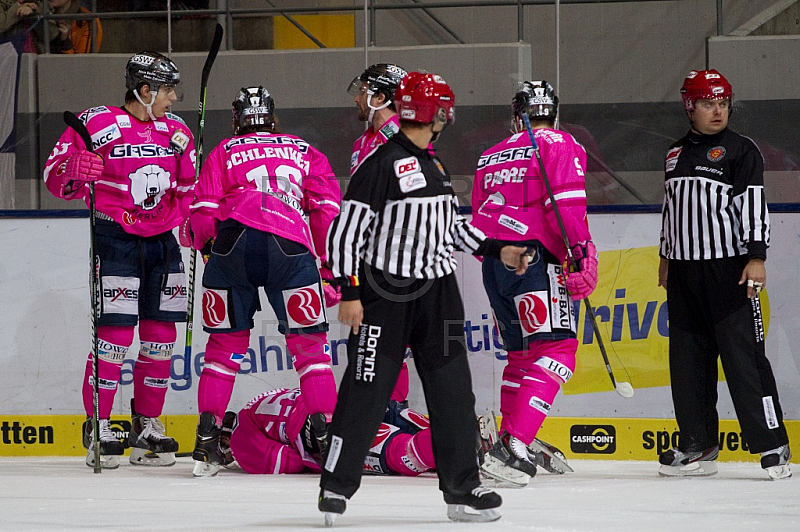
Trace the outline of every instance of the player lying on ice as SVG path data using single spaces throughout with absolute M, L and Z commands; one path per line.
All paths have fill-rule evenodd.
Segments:
M 227 411 L 223 424 L 223 434 L 219 441 L 226 465 L 231 466 L 234 460 L 246 472 L 256 474 L 281 474 L 307 472 L 320 472 L 321 454 L 318 439 L 300 388 L 289 389 L 283 388 L 269 391 L 254 398 L 237 413 Z M 364 463 L 364 473 L 416 476 L 435 467 L 428 419 L 403 403 L 392 400 Z

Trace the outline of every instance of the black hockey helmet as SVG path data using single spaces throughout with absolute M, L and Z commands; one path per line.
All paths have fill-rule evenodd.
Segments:
M 387 101 L 394 101 L 394 93 L 400 82 L 407 74 L 404 69 L 394 64 L 384 63 L 379 63 L 369 67 L 359 76 L 353 79 L 348 88 L 348 93 L 355 96 L 360 90 L 362 83 L 366 83 L 368 94 L 371 96 L 377 93 L 383 93 L 386 97 Z
M 555 120 L 558 112 L 558 97 L 556 96 L 553 87 L 547 82 L 543 80 L 539 81 L 526 81 L 521 83 L 512 101 L 512 107 L 515 117 L 521 117 L 525 113 L 530 119 L 539 120 Z
M 168 85 L 173 87 L 180 83 L 180 72 L 173 61 L 160 53 L 149 51 L 144 51 L 134 55 L 128 60 L 126 68 L 126 89 L 131 90 L 138 90 L 143 83 L 148 84 L 151 91 L 156 92 L 161 85 Z
M 274 129 L 275 122 L 274 113 L 274 101 L 268 91 L 262 86 L 255 87 L 241 88 L 232 103 L 232 116 L 233 120 L 234 134 L 239 134 L 242 130 L 250 128 L 257 128 Z

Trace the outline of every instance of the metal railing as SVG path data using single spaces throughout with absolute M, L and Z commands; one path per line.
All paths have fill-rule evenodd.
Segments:
M 171 53 L 171 25 L 173 19 L 208 17 L 216 17 L 225 28 L 226 41 L 223 49 L 233 50 L 233 18 L 251 15 L 281 15 L 322 49 L 325 45 L 291 16 L 295 14 L 348 13 L 364 12 L 364 36 L 369 46 L 377 46 L 375 29 L 377 14 L 381 11 L 421 11 L 457 44 L 469 44 L 430 11 L 436 9 L 475 8 L 480 7 L 517 7 L 517 42 L 524 42 L 524 6 L 554 5 L 557 10 L 560 5 L 621 3 L 642 3 L 643 0 L 500 0 L 438 1 L 406 0 L 412 3 L 380 3 L 376 0 L 364 0 L 363 8 L 357 8 L 352 5 L 326 6 L 297 5 L 290 7 L 277 7 L 268 0 L 269 7 L 249 8 L 231 8 L 227 0 L 220 0 L 218 9 L 170 10 L 171 2 L 167 2 L 168 9 L 159 11 L 139 11 L 97 12 L 97 0 L 92 1 L 93 13 L 57 14 L 52 12 L 49 0 L 44 0 L 45 13 L 33 16 L 39 24 L 51 20 L 163 19 L 167 19 L 169 51 Z M 717 0 L 717 34 L 722 35 L 722 0 Z M 49 53 L 49 25 L 44 23 L 45 53 Z M 676 0 L 646 0 L 650 2 L 673 2 Z M 390 44 L 380 43 L 385 46 Z

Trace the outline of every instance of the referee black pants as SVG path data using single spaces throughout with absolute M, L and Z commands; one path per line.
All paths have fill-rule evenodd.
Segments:
M 774 449 L 788 442 L 773 372 L 765 353 L 764 332 L 759 298 L 749 299 L 745 285 L 738 284 L 748 259 L 743 256 L 724 259 L 697 261 L 670 260 L 668 274 L 669 336 L 669 356 L 672 393 L 676 418 L 680 431 L 680 449 L 686 451 L 704 450 L 719 443 L 719 427 L 717 410 L 718 356 L 721 361 L 734 407 L 745 439 L 752 454 Z
M 360 486 L 363 463 L 379 427 L 401 367 L 407 344 L 411 348 L 422 385 L 430 418 L 433 449 L 441 490 L 446 493 L 463 494 L 480 485 L 476 456 L 476 420 L 471 378 L 464 342 L 464 313 L 462 301 L 454 274 L 434 280 L 391 279 L 382 272 L 365 266 L 360 295 L 364 310 L 364 319 L 358 335 L 350 333 L 348 348 L 348 364 L 339 388 L 337 403 L 329 433 L 331 443 L 321 476 L 321 487 L 350 498 Z

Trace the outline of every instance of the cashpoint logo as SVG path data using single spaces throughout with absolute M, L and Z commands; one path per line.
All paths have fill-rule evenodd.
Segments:
M 570 429 L 570 444 L 572 452 L 583 454 L 613 454 L 616 450 L 616 431 L 614 426 L 610 425 L 573 425 Z
M 116 438 L 126 447 L 128 447 L 128 439 L 131 428 L 131 422 L 127 420 L 109 419 L 109 428 Z M 91 419 L 87 422 L 92 423 Z M 84 430 L 82 426 L 80 430 Z

